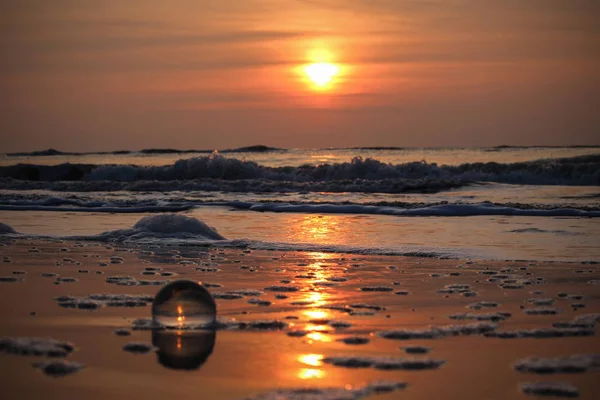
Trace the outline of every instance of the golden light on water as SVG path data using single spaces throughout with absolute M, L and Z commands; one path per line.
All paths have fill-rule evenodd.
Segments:
M 303 311 L 303 314 L 313 320 L 320 320 L 325 319 L 328 317 L 328 313 L 326 311 L 314 310 L 305 310 L 307 311 Z
M 325 376 L 325 372 L 319 369 L 302 368 L 298 374 L 299 378 L 304 380 L 313 379 L 319 379 L 324 377 Z
M 323 355 L 317 354 L 303 354 L 298 357 L 298 361 L 303 364 L 312 368 L 302 368 L 298 373 L 298 378 L 305 380 L 312 379 L 319 379 L 325 377 L 325 371 L 320 369 L 316 368 L 322 365 L 322 361 Z
M 319 354 L 303 354 L 298 357 L 298 361 L 303 364 L 315 367 L 320 366 L 322 365 L 322 361 L 323 356 Z

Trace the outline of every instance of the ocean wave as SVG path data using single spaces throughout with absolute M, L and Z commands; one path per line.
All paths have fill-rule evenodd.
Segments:
M 471 204 L 438 204 L 421 207 L 404 208 L 355 204 L 305 204 L 271 203 L 228 202 L 227 206 L 239 209 L 263 212 L 267 211 L 274 212 L 335 214 L 366 214 L 400 216 L 420 216 L 453 217 L 478 216 L 533 216 L 556 217 L 600 217 L 600 211 L 585 210 L 570 208 L 517 208 L 489 203 Z
M 452 166 L 423 162 L 412 162 L 400 164 L 387 164 L 375 159 L 355 157 L 351 162 L 293 167 L 267 167 L 251 161 L 245 161 L 215 154 L 211 155 L 180 160 L 171 165 L 161 166 L 70 164 L 46 165 L 20 164 L 0 167 L 0 187 L 15 189 L 23 186 L 30 188 L 35 185 L 22 182 L 62 182 L 72 190 L 135 190 L 140 187 L 153 190 L 280 191 L 357 191 L 389 193 L 401 193 L 409 191 L 437 191 L 469 184 L 473 182 L 493 182 L 523 184 L 578 185 L 600 185 L 600 155 L 592 155 L 558 159 L 501 164 L 492 162 L 484 163 L 470 163 Z M 77 185 L 72 182 L 84 182 Z
M 0 197 L 0 211 L 51 211 L 74 212 L 141 213 L 177 212 L 200 207 L 225 207 L 241 210 L 262 212 L 325 214 L 344 214 L 425 217 L 510 216 L 569 217 L 600 217 L 600 209 L 596 207 L 584 206 L 576 208 L 572 206 L 556 206 L 510 203 L 427 203 L 387 202 L 362 204 L 349 202 L 339 203 L 322 203 L 300 202 L 293 203 L 278 201 L 261 202 L 257 201 L 219 201 L 178 199 L 174 201 L 156 200 L 119 200 L 106 201 L 51 197 L 41 199 L 5 198 Z
M 250 146 L 219 150 L 195 149 L 182 149 L 160 148 L 155 148 L 143 149 L 138 151 L 128 150 L 119 150 L 107 152 L 65 152 L 51 148 L 45 150 L 41 150 L 28 152 L 21 152 L 7 153 L 7 156 L 14 156 L 21 157 L 25 156 L 29 157 L 52 156 L 77 156 L 82 155 L 131 154 L 135 153 L 144 154 L 175 154 L 206 153 L 212 153 L 216 151 L 223 153 L 253 153 L 276 152 L 285 152 L 287 149 L 271 147 L 263 145 L 254 145 Z
M 433 193 L 463 187 L 469 183 L 455 180 L 422 179 L 416 180 L 396 180 L 392 179 L 372 180 L 338 180 L 314 182 L 275 181 L 262 179 L 225 180 L 216 179 L 168 180 L 161 181 L 157 180 L 113 181 L 108 180 L 88 181 L 38 181 L 7 179 L 0 178 L 0 189 L 15 190 L 48 190 L 58 192 L 114 192 L 118 191 L 141 192 L 213 192 L 236 193 L 306 193 L 310 192 L 345 193 L 386 193 L 390 194 L 409 193 Z

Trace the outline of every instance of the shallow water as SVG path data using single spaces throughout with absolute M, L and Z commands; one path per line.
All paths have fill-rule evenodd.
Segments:
M 367 254 L 402 254 L 413 253 L 428 256 L 443 256 L 497 260 L 529 260 L 600 261 L 600 248 L 597 241 L 600 236 L 600 220 L 596 218 L 568 218 L 496 216 L 450 217 L 407 217 L 372 215 L 356 215 L 285 213 L 262 213 L 250 211 L 235 211 L 222 207 L 204 207 L 181 213 L 199 219 L 215 229 L 228 240 L 245 240 L 246 245 L 266 249 L 270 248 L 362 253 Z M 3 213 L 3 221 L 19 232 L 32 235 L 73 236 L 92 236 L 108 231 L 131 228 L 144 214 L 75 213 L 59 212 L 28 211 Z

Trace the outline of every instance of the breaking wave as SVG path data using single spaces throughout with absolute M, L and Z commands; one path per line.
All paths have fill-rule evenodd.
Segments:
M 253 162 L 213 155 L 180 160 L 171 165 L 162 166 L 111 165 L 77 164 L 43 165 L 21 164 L 0 167 L 0 189 L 46 189 L 58 191 L 114 191 L 118 190 L 141 191 L 176 191 L 275 192 L 304 191 L 355 192 L 379 193 L 434 192 L 463 186 L 476 182 L 491 182 L 542 185 L 600 185 L 600 155 L 592 155 L 558 159 L 510 163 L 470 163 L 452 166 L 423 162 L 412 162 L 400 164 L 387 164 L 375 159 L 355 157 L 351 162 L 317 165 L 307 165 L 296 167 L 268 167 Z

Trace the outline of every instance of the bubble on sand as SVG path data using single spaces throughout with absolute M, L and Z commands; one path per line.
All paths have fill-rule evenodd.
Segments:
M 393 288 L 392 287 L 382 286 L 368 286 L 364 287 L 361 287 L 360 289 L 361 291 L 370 292 L 389 292 L 393 291 Z
M 434 339 L 447 336 L 474 335 L 484 334 L 495 330 L 497 326 L 495 324 L 487 322 L 481 322 L 472 324 L 458 325 L 436 326 L 423 329 L 401 329 L 377 332 L 379 336 L 386 339 L 404 340 L 417 339 Z
M 366 368 L 371 367 L 383 370 L 416 370 L 437 369 L 446 362 L 442 360 L 430 359 L 396 358 L 392 357 L 340 356 L 326 357 L 322 359 L 323 363 L 350 368 Z
M 0 353 L 14 354 L 19 355 L 29 355 L 55 357 L 65 357 L 74 350 L 74 346 L 70 343 L 49 338 L 12 337 L 11 337 L 0 338 Z
M 143 354 L 157 350 L 151 344 L 140 342 L 131 342 L 129 343 L 128 343 L 123 346 L 123 350 L 134 354 Z
M 235 300 L 244 298 L 244 296 L 243 295 L 229 292 L 213 292 L 212 295 L 214 299 L 231 300 Z
M 557 328 L 594 328 L 596 323 L 600 322 L 600 313 L 592 313 L 588 314 L 581 314 L 577 316 L 571 321 L 565 321 L 553 323 L 553 326 Z
M 374 382 L 365 386 L 353 388 L 349 385 L 345 388 L 308 388 L 286 389 L 279 389 L 248 398 L 244 400 L 356 400 L 361 399 L 372 394 L 388 393 L 406 388 L 407 384 L 403 382 Z
M 274 286 L 269 286 L 264 288 L 264 290 L 274 292 L 294 292 L 299 291 L 299 288 L 294 286 L 282 286 L 272 285 Z
M 54 300 L 57 301 L 58 305 L 65 308 L 73 308 L 93 310 L 104 306 L 113 307 L 143 307 L 148 305 L 153 300 L 153 296 L 149 295 L 123 294 L 91 294 L 85 297 L 63 296 L 55 297 Z
M 566 382 L 536 382 L 534 383 L 525 383 L 521 384 L 521 389 L 525 394 L 530 395 L 541 396 L 564 397 L 574 398 L 579 396 L 579 390 L 574 386 Z
M 352 325 L 351 323 L 344 321 L 337 321 L 333 320 L 328 322 L 328 325 L 336 329 L 342 329 L 351 327 Z
M 430 352 L 431 348 L 424 346 L 412 345 L 414 346 L 406 346 L 401 348 L 408 354 L 425 354 Z
M 203 286 L 206 288 L 220 288 L 224 286 L 222 284 L 214 283 L 203 282 L 202 285 Z
M 528 315 L 555 315 L 561 312 L 561 310 L 556 308 L 542 307 L 541 308 L 525 309 L 523 312 Z
M 409 291 L 401 290 L 403 291 L 399 291 L 393 292 L 397 295 L 405 296 L 410 294 L 410 292 Z
M 527 300 L 527 302 L 536 306 L 550 306 L 554 303 L 554 299 L 548 298 L 542 298 L 540 299 L 531 299 Z
M 259 306 L 270 306 L 272 303 L 270 301 L 266 300 L 261 300 L 257 298 L 251 298 L 246 302 L 249 304 L 251 304 Z
M 524 372 L 540 374 L 565 373 L 581 373 L 593 370 L 598 370 L 600 367 L 600 354 L 587 354 L 583 355 L 575 355 L 563 357 L 551 358 L 541 358 L 533 357 L 519 360 L 514 364 L 514 368 L 520 372 Z
M 542 339 L 547 338 L 592 336 L 596 333 L 593 328 L 540 328 L 538 329 L 524 330 L 504 331 L 488 332 L 483 335 L 490 338 L 510 339 L 527 338 L 537 338 Z
M 58 277 L 56 280 L 56 282 L 63 283 L 70 283 L 77 282 L 78 280 L 77 278 L 69 277 Z
M 182 280 L 171 283 L 160 290 L 156 296 L 152 305 L 152 310 L 153 320 L 157 323 L 165 326 L 176 327 L 187 325 L 208 325 L 214 323 L 216 319 L 216 305 L 214 300 L 208 291 L 196 282 Z
M 467 307 L 473 309 L 478 310 L 482 308 L 494 308 L 499 306 L 499 303 L 495 302 L 485 301 L 480 301 L 482 302 L 473 303 L 468 305 Z
M 21 280 L 23 279 L 13 276 L 0 276 L 0 282 L 16 282 Z
M 349 307 L 356 309 L 367 309 L 376 311 L 385 310 L 385 308 L 381 306 L 369 304 L 361 303 L 354 303 L 349 305 L 351 306 Z
M 127 329 L 123 328 L 118 328 L 113 331 L 114 334 L 118 336 L 129 336 L 131 335 L 131 331 Z
M 338 341 L 349 345 L 361 345 L 366 344 L 370 342 L 370 339 L 365 337 L 355 336 L 351 336 L 353 337 L 347 337 L 340 339 L 336 340 Z
M 40 369 L 47 375 L 54 377 L 61 377 L 75 373 L 82 369 L 83 365 L 79 363 L 71 361 L 63 360 L 58 361 L 49 361 L 41 362 L 33 364 L 34 367 Z
M 471 313 L 463 313 L 450 315 L 448 318 L 456 320 L 471 320 L 486 321 L 490 321 L 495 322 L 502 321 L 510 317 L 512 315 L 509 313 L 503 313 L 500 312 L 496 313 L 479 314 Z

